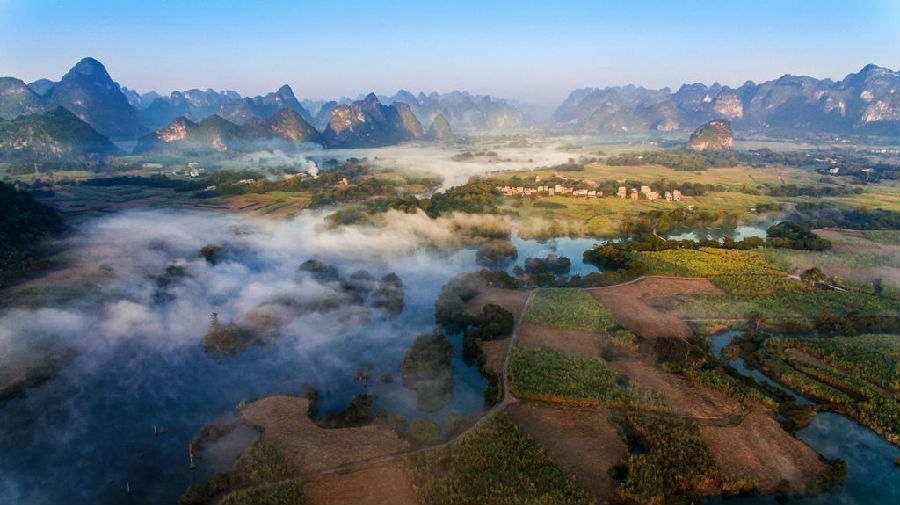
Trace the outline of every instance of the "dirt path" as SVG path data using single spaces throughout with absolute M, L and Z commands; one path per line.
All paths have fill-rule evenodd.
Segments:
M 678 415 L 699 420 L 725 420 L 740 417 L 743 409 L 739 402 L 716 390 L 693 382 L 680 375 L 667 372 L 656 367 L 651 360 L 638 358 L 626 358 L 609 363 L 609 368 L 619 374 L 626 375 L 632 383 L 659 392 L 672 406 Z
M 658 276 L 646 276 L 620 285 L 586 289 L 602 304 L 626 327 L 642 337 L 648 339 L 667 337 L 688 338 L 693 332 L 689 325 L 675 316 L 652 307 L 643 301 L 643 297 L 670 295 L 721 294 L 722 290 L 711 283 L 708 279 Z
M 789 480 L 793 487 L 800 483 L 808 483 L 814 480 L 816 476 L 826 473 L 828 469 L 827 465 L 819 460 L 818 454 L 804 443 L 785 432 L 777 422 L 768 416 L 762 407 L 756 405 L 740 424 L 733 426 L 700 426 L 701 435 L 709 447 L 717 465 L 727 477 L 734 479 L 756 479 L 761 493 L 768 494 L 774 492 L 779 482 L 783 479 Z
M 536 442 L 566 474 L 571 475 L 579 485 L 587 490 L 600 502 L 608 502 L 616 483 L 608 474 L 609 468 L 621 461 L 627 456 L 627 447 L 615 427 L 608 422 L 609 409 L 599 408 L 576 408 L 538 402 L 520 402 L 506 408 L 510 418 Z

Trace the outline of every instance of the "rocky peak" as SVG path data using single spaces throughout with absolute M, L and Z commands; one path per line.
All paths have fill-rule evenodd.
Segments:
M 88 123 L 100 133 L 114 139 L 134 139 L 145 130 L 138 120 L 137 113 L 119 87 L 111 78 L 102 64 L 92 58 L 83 58 L 49 91 L 47 98 L 52 104 L 62 106 L 71 111 L 78 117 Z
M 434 118 L 427 134 L 427 138 L 434 140 L 444 140 L 452 138 L 453 134 L 449 123 L 442 113 L 438 113 Z
M 70 71 L 70 73 L 76 73 L 92 77 L 99 80 L 112 80 L 103 64 L 91 57 L 85 57 L 76 64 Z
M 718 151 L 731 150 L 733 143 L 733 137 L 729 121 L 725 119 L 718 119 L 710 121 L 696 129 L 691 135 L 685 148 L 696 151 Z
M 291 99 L 296 98 L 292 89 L 288 84 L 284 84 L 276 91 L 276 95 L 283 99 Z

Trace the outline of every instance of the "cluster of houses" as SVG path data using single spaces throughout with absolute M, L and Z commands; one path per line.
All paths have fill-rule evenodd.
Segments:
M 598 198 L 604 196 L 602 191 L 575 188 L 557 184 L 552 186 L 548 185 L 540 185 L 536 187 L 512 186 L 499 186 L 495 188 L 505 196 L 513 196 L 534 197 L 546 195 L 550 196 L 561 195 L 571 195 L 577 198 Z M 682 201 L 683 194 L 678 190 L 666 191 L 662 194 L 653 190 L 650 186 L 642 185 L 640 189 L 634 187 L 630 191 L 624 186 L 620 186 L 616 195 L 622 199 L 638 200 L 643 199 L 651 201 L 663 199 L 667 201 Z
M 597 198 L 603 196 L 603 192 L 601 191 L 574 188 L 557 184 L 552 186 L 547 185 L 543 185 L 532 188 L 520 186 L 498 186 L 495 188 L 505 196 L 514 196 L 518 195 L 525 196 L 538 196 L 545 194 L 551 196 L 569 194 L 577 198 Z
M 630 194 L 625 186 L 620 186 L 617 192 L 617 196 L 622 199 L 629 198 L 633 200 L 637 200 L 641 199 L 641 195 L 644 195 L 644 199 L 654 201 L 663 198 L 667 201 L 681 201 L 683 195 L 679 190 L 667 191 L 662 195 L 658 192 L 652 190 L 650 186 L 642 185 L 639 192 L 637 188 L 631 188 Z

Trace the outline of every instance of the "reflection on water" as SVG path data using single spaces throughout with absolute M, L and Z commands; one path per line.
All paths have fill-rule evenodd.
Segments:
M 796 399 L 796 403 L 801 404 L 813 404 L 801 395 L 792 391 L 785 386 L 775 381 L 761 372 L 760 370 L 748 368 L 741 357 L 727 363 L 743 375 L 753 377 L 757 382 L 769 384 L 779 390 L 783 391 Z M 721 360 L 721 353 L 723 348 L 728 345 L 735 336 L 745 333 L 744 331 L 738 331 L 732 330 L 713 335 L 709 337 L 711 348 L 716 356 Z

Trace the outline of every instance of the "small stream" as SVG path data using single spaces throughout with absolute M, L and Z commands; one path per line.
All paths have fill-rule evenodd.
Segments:
M 847 477 L 838 493 L 828 493 L 814 497 L 796 497 L 791 493 L 789 503 L 825 505 L 884 505 L 900 503 L 900 469 L 894 463 L 900 453 L 900 449 L 869 429 L 846 416 L 831 412 L 819 412 L 808 426 L 798 432 L 797 437 L 819 453 L 829 459 L 840 457 L 848 462 Z M 812 404 L 808 400 L 762 374 L 759 370 L 748 370 L 741 359 L 729 363 L 741 373 L 775 386 L 798 398 L 798 403 Z M 703 502 L 708 505 L 737 504 L 778 504 L 774 496 L 725 499 L 721 497 L 711 497 Z M 729 331 L 708 337 L 715 356 L 721 358 L 721 351 L 740 331 Z

